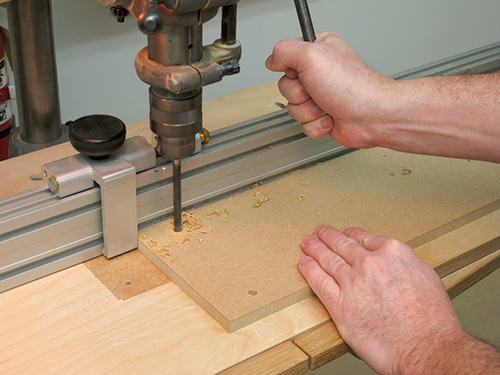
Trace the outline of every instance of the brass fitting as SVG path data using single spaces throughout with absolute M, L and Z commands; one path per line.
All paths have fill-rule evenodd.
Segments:
M 210 134 L 208 130 L 204 128 L 201 128 L 203 129 L 199 132 L 201 140 L 202 145 L 205 145 L 209 143 L 210 139 Z

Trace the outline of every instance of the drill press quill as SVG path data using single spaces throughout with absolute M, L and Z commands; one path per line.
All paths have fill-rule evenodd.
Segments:
M 236 39 L 236 22 L 237 0 L 134 0 L 129 8 L 130 12 L 137 17 L 140 30 L 148 36 L 148 45 L 138 53 L 135 64 L 139 78 L 151 86 L 149 90 L 150 108 L 150 128 L 158 139 L 157 149 L 159 153 L 171 160 L 173 164 L 174 212 L 174 231 L 182 231 L 181 206 L 181 160 L 193 154 L 195 150 L 195 137 L 202 129 L 202 87 L 220 81 L 224 76 L 238 73 L 240 69 L 241 45 Z M 213 19 L 222 5 L 222 36 L 211 45 L 203 47 L 202 29 L 203 23 Z

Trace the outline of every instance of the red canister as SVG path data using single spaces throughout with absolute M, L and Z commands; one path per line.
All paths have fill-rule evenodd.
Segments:
M 9 157 L 9 153 L 10 131 L 13 124 L 13 117 L 11 103 L 11 99 L 9 91 L 9 82 L 8 78 L 7 67 L 3 45 L 2 38 L 0 38 L 0 160 L 4 160 Z

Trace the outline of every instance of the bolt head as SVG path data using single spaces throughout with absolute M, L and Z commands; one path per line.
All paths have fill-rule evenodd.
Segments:
M 53 193 L 57 193 L 59 190 L 59 184 L 56 177 L 55 176 L 51 176 L 47 179 L 47 183 L 49 190 Z
M 176 76 L 172 75 L 171 74 L 167 82 L 167 86 L 168 90 L 176 94 L 180 93 L 181 89 L 181 86 L 179 81 Z

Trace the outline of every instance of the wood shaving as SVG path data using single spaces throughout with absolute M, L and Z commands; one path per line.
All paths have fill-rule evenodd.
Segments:
M 222 215 L 220 211 L 219 210 L 215 210 L 213 211 L 207 214 L 209 215 L 206 216 L 210 216 L 210 217 L 214 215 L 221 217 L 220 216 Z
M 402 167 L 401 173 L 404 175 L 408 175 L 412 173 L 412 170 L 408 169 L 404 167 Z
M 305 182 L 301 185 L 306 186 L 310 185 L 309 184 L 308 182 Z
M 223 215 L 229 215 L 229 208 L 227 207 L 222 210 L 223 211 L 215 210 L 207 214 L 207 219 L 209 219 L 210 220 L 214 215 L 220 217 Z
M 197 241 L 200 245 L 203 241 L 201 238 L 198 238 Z
M 159 252 L 159 255 L 163 255 L 169 257 L 171 254 L 168 248 L 168 245 L 166 246 L 161 247 L 158 252 Z
M 258 181 L 252 185 L 249 186 L 249 189 L 252 189 L 259 186 L 263 184 L 262 181 Z
M 192 213 L 183 212 L 182 215 L 182 225 L 184 229 L 188 232 L 192 232 L 201 228 L 203 225 L 200 219 L 199 219 Z
M 203 234 L 207 234 L 211 233 L 212 229 L 211 227 L 207 227 L 206 229 L 202 229 L 201 232 Z
M 260 199 L 255 203 L 252 204 L 252 208 L 257 208 L 261 206 L 264 203 L 270 200 L 269 199 L 269 198 L 264 195 L 262 195 L 264 194 L 259 192 L 261 195 L 261 199 Z
M 191 242 L 193 241 L 189 238 L 184 238 L 182 242 L 182 244 L 185 244 L 187 242 Z
M 305 201 L 306 199 L 306 197 L 302 194 L 298 196 L 298 199 L 301 201 Z

